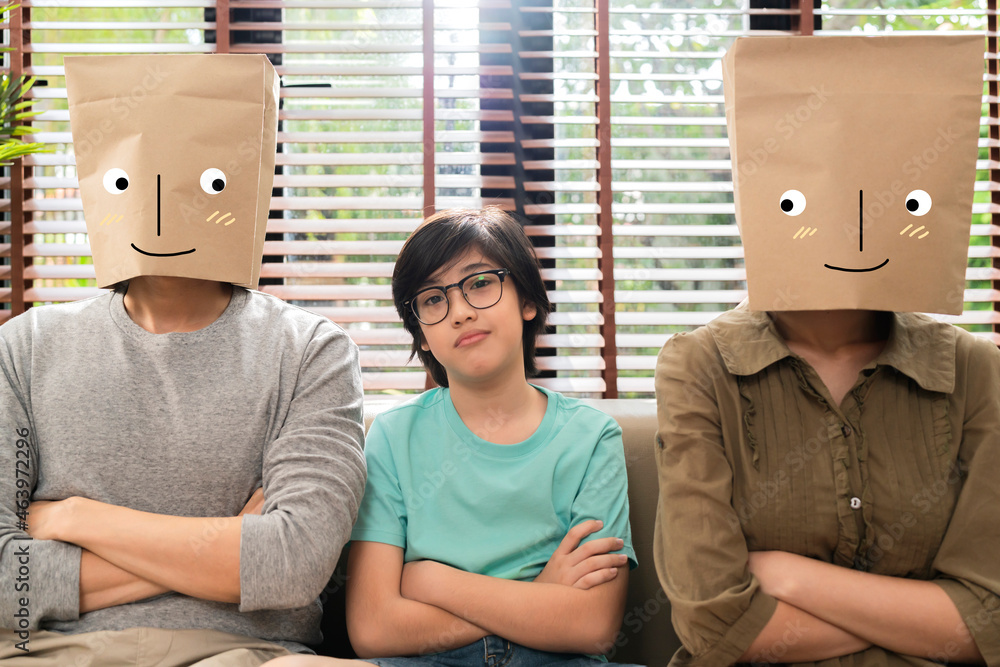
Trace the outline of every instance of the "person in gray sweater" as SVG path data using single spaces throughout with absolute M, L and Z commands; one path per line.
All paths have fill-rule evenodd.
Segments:
M 355 521 L 367 477 L 363 450 L 362 389 L 357 347 L 344 330 L 326 319 L 256 290 L 273 175 L 278 98 L 277 77 L 264 55 L 67 58 L 66 74 L 79 180 L 98 284 L 113 291 L 74 303 L 33 308 L 0 326 L 0 664 L 16 666 L 252 667 L 320 641 L 321 596 Z M 104 124 L 122 103 L 121 91 L 145 91 L 115 124 Z
M 28 656 L 51 632 L 73 634 L 138 628 L 203 629 L 267 640 L 296 652 L 319 640 L 320 593 L 330 577 L 355 519 L 365 482 L 361 387 L 357 349 L 344 331 L 326 319 L 261 293 L 222 283 L 144 276 L 113 292 L 75 303 L 34 308 L 0 327 L 0 627 L 11 629 L 0 645 L 0 659 Z M 238 516 L 258 486 L 263 488 L 263 507 Z M 119 640 L 113 637 L 95 643 L 106 652 Z M 133 653 L 138 639 L 122 638 Z

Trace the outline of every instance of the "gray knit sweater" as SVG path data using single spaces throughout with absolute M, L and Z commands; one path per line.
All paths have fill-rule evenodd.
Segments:
M 137 627 L 205 628 L 271 640 L 293 649 L 319 640 L 320 595 L 351 532 L 365 484 L 361 384 L 357 348 L 344 331 L 326 319 L 262 293 L 235 287 L 229 306 L 214 324 L 193 333 L 150 334 L 129 319 L 121 291 L 69 304 L 34 308 L 0 327 L 0 628 L 16 628 L 26 597 L 30 628 L 76 633 Z M 79 615 L 79 547 L 57 541 L 24 541 L 15 512 L 20 479 L 27 479 L 36 501 L 79 496 L 144 511 L 180 516 L 236 516 L 255 488 L 263 484 L 266 502 L 263 515 L 243 517 L 240 556 L 241 604 L 207 601 L 175 593 Z M 26 590 L 16 586 L 26 544 L 30 553 Z

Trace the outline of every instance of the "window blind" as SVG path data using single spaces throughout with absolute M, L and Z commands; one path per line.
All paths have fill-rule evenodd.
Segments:
M 656 353 L 669 336 L 706 323 L 745 297 L 742 251 L 733 214 L 732 182 L 722 100 L 720 58 L 735 37 L 747 34 L 832 34 L 979 30 L 985 38 L 984 108 L 964 314 L 951 320 L 1000 344 L 1000 230 L 993 218 L 1000 210 L 1000 132 L 995 0 L 964 0 L 959 7 L 866 7 L 863 0 L 774 4 L 766 0 L 695 0 L 679 8 L 649 0 L 26 0 L 4 28 L 14 52 L 7 59 L 7 72 L 37 76 L 44 84 L 31 91 L 42 114 L 33 120 L 35 139 L 51 144 L 55 152 L 26 158 L 3 181 L 5 211 L 0 320 L 35 304 L 73 300 L 96 293 L 74 171 L 62 66 L 63 55 L 102 53 L 268 53 L 283 78 L 280 147 L 261 289 L 332 318 L 360 344 L 366 391 L 398 393 L 423 390 L 427 376 L 408 359 L 410 341 L 392 307 L 388 278 L 400 246 L 426 213 L 454 206 L 498 205 L 521 216 L 537 248 L 555 308 L 540 347 L 541 384 L 580 395 L 650 397 Z

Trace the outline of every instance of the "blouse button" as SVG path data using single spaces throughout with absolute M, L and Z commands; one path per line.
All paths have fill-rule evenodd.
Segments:
M 846 424 L 845 423 L 842 427 L 842 431 L 844 438 L 849 437 L 852 433 L 852 429 L 850 425 Z
M 861 509 L 862 504 L 862 500 L 858 497 L 852 497 L 850 501 L 850 507 L 855 510 Z

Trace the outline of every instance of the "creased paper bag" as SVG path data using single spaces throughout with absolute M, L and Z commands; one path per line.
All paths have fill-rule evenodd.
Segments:
M 862 309 L 958 314 L 962 313 L 983 88 L 983 36 L 943 36 L 751 37 L 738 39 L 722 60 L 726 113 L 733 167 L 737 220 L 744 245 L 750 308 L 761 310 Z
M 253 288 L 258 282 L 274 170 L 278 104 L 278 77 L 265 55 L 131 55 L 67 57 L 65 63 L 70 115 L 82 201 L 99 286 L 104 287 L 141 275 L 160 275 L 222 281 Z

